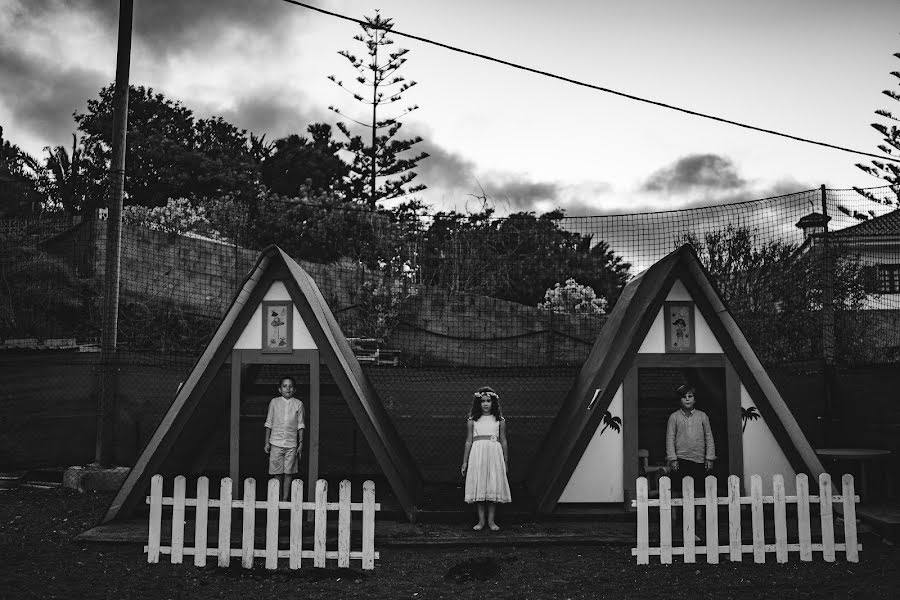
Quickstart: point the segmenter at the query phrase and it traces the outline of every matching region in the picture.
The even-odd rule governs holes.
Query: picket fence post
[[[682,518],[683,522],[682,526],[684,545],[684,559],[686,563],[694,563],[696,554],[695,541],[695,518],[694,495],[694,485],[692,477],[686,477],[682,479],[682,487],[683,505]]]
[[[205,477],[198,477],[195,498],[186,498],[186,478],[178,475],[174,480],[172,497],[164,497],[164,479],[158,474],[151,479],[151,492],[147,499],[150,509],[147,544],[144,549],[150,563],[158,563],[160,554],[169,554],[171,563],[182,563],[184,556],[194,555],[194,566],[205,566],[209,555],[217,555],[219,567],[228,567],[233,557],[240,556],[242,568],[253,568],[255,558],[263,558],[266,569],[277,570],[279,559],[287,557],[290,570],[300,568],[304,558],[312,560],[315,567],[326,567],[326,560],[336,560],[339,568],[348,568],[353,560],[361,560],[363,570],[372,570],[378,555],[374,548],[375,514],[381,507],[375,500],[375,487],[372,481],[363,482],[363,503],[353,503],[351,482],[340,481],[338,502],[328,502],[328,483],[324,480],[317,480],[314,502],[303,501],[303,480],[293,480],[290,492],[290,501],[281,502],[281,491],[278,478],[268,480],[265,500],[257,500],[255,478],[245,478],[242,499],[234,499],[232,480],[228,478],[221,479],[219,499],[209,498],[209,480]],[[354,511],[362,513],[362,551],[351,549],[352,515]],[[290,510],[289,549],[279,549],[280,510]],[[218,508],[218,546],[211,549],[207,543],[210,508]],[[337,549],[327,550],[328,511],[336,511],[338,536]],[[242,525],[240,549],[232,549],[232,510],[242,509]],[[312,549],[303,550],[303,532],[304,510],[314,515]],[[172,506],[171,544],[162,546],[162,514],[165,506]],[[256,514],[257,510],[265,510],[265,542],[258,548],[256,540]],[[195,525],[192,547],[185,544],[184,536],[187,516],[192,513]]]
[[[195,549],[194,560],[194,565],[198,567],[205,567],[207,559],[207,543],[209,484],[207,476],[200,476],[197,482],[197,501],[195,527],[195,536],[194,545]]]
[[[701,502],[694,498],[692,477],[682,478],[682,498],[672,498],[670,478],[660,478],[658,499],[649,499],[646,477],[637,478],[636,498],[632,503],[637,513],[637,544],[631,551],[639,564],[648,564],[650,555],[659,555],[661,564],[672,564],[674,556],[683,555],[685,563],[694,563],[698,553],[705,554],[708,563],[718,563],[720,555],[727,547],[719,547],[718,506],[724,504],[728,506],[728,556],[731,561],[740,562],[744,552],[752,552],[754,563],[765,563],[767,553],[774,553],[777,563],[788,563],[790,552],[798,552],[801,561],[810,561],[814,552],[822,552],[823,561],[834,562],[836,552],[843,551],[848,562],[857,562],[861,546],[857,540],[856,517],[856,503],[859,499],[855,492],[853,476],[847,474],[842,477],[841,495],[834,495],[831,477],[826,473],[819,475],[819,495],[810,496],[807,474],[796,474],[796,495],[788,496],[783,474],[772,475],[772,496],[764,496],[762,477],[754,473],[749,479],[750,496],[740,497],[740,478],[734,475],[729,476],[727,497],[717,498],[717,482],[714,476],[705,477],[705,494]],[[695,545],[694,526],[695,510],[698,505],[705,508],[705,524],[706,542],[704,546]],[[810,521],[810,503],[818,503],[821,523],[821,543],[812,544]],[[798,543],[790,543],[788,537],[787,504],[797,504]],[[659,508],[659,547],[650,547],[649,507]],[[741,507],[744,503],[750,505],[750,529],[752,545],[742,544]],[[834,530],[834,502],[840,503],[843,511],[843,542],[836,542]],[[683,517],[683,547],[673,546],[672,520],[680,512]],[[771,504],[774,523],[774,543],[766,543],[765,504]]]
[[[644,564],[649,564],[649,521],[648,488],[647,479],[644,477],[638,477],[636,487],[637,521],[637,562],[639,565]]]
[[[231,479],[226,477],[221,480],[220,485],[219,516],[218,557],[218,567],[228,567],[230,563],[231,551],[231,528],[233,484]]]
[[[719,562],[718,525],[717,494],[717,489],[716,478],[710,475],[706,477],[705,483],[706,527],[706,549],[707,563],[714,564]]]
[[[729,523],[729,559],[734,562],[742,562],[741,520],[740,503],[741,499],[740,494],[740,480],[738,476],[731,474],[728,478],[728,501]]]
[[[266,508],[266,538],[265,547],[266,549],[265,568],[272,570],[277,569],[278,551],[279,506],[280,498],[280,483],[277,478],[273,478],[268,481]]]
[[[289,569],[300,569],[302,560],[302,541],[303,519],[303,481],[298,479],[292,482],[291,497],[289,556]]]

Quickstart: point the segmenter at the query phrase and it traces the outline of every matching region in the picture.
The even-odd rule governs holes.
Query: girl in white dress
[[[499,396],[491,387],[481,387],[474,395],[472,407],[467,423],[467,436],[461,474],[466,477],[465,488],[465,502],[477,504],[478,522],[472,529],[481,530],[486,526],[493,531],[499,530],[499,526],[495,523],[495,513],[496,503],[510,503],[511,497],[507,478],[508,464],[508,453],[506,435],[506,423],[501,414]]]

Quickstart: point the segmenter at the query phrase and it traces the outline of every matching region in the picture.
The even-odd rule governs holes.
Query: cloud
[[[679,158],[671,166],[660,169],[651,175],[641,187],[642,191],[673,193],[681,193],[695,190],[699,188],[713,191],[718,190],[730,190],[743,187],[746,183],[738,174],[735,166],[729,158],[714,154],[693,154]]]
[[[134,40],[147,46],[159,55],[182,51],[185,46],[202,47],[205,41],[225,35],[239,34],[249,36],[272,35],[291,21],[286,15],[300,15],[304,10],[279,3],[262,6],[260,2],[244,0],[218,0],[214,2],[199,2],[195,0],[154,0],[146,2],[135,2],[133,28]],[[25,0],[12,8],[13,24],[16,28],[32,26],[45,19],[57,16],[63,11],[89,17],[113,34],[118,28],[119,0],[85,0],[78,2],[59,0]]]
[[[271,141],[291,134],[306,135],[307,126],[316,122],[330,122],[330,114],[322,110],[310,109],[308,104],[297,92],[282,93],[278,90],[267,89],[239,99],[232,108],[215,113],[241,129],[245,129],[259,136],[265,134],[267,140]],[[206,107],[201,107],[204,112],[211,114],[216,111]],[[334,128],[334,135],[340,137],[340,133]]]
[[[557,202],[562,188],[557,182],[535,181],[525,176],[502,172],[479,173],[473,161],[458,153],[449,150],[428,139],[428,132],[420,126],[410,128],[425,139],[413,149],[426,152],[430,155],[416,167],[417,177],[416,182],[425,184],[451,205],[448,209],[465,211],[470,208],[480,210],[482,206],[473,207],[472,203],[483,196],[488,205],[495,207],[500,212],[535,211],[540,213],[542,204]]]
[[[16,135],[40,144],[64,142],[75,128],[72,113],[85,110],[87,100],[96,97],[99,90],[113,81],[119,9],[118,0],[14,0],[0,11],[0,109]],[[271,56],[290,26],[293,36],[304,22],[306,12],[277,2],[265,6],[245,0],[220,0],[213,2],[174,0],[156,0],[136,3],[133,23],[132,84],[139,85],[134,73],[162,67],[173,61],[188,65],[214,48],[220,55],[202,60],[214,70],[231,55],[240,60],[242,53],[258,53],[263,46]],[[200,116],[219,114],[250,130],[277,131],[278,136],[303,129],[319,115],[287,104],[297,100],[297,91],[267,89],[246,93],[228,111],[192,96],[176,95],[166,92],[167,84],[157,81],[153,87],[182,102]],[[209,96],[210,79],[195,84]],[[151,57],[150,65],[135,61],[145,55]]]
[[[31,130],[43,138],[62,141],[67,133],[74,131],[75,125],[72,115],[76,110],[84,110],[88,97],[93,97],[102,86],[109,83],[103,73],[78,66],[65,66],[38,56],[6,46],[0,48],[0,79],[3,83],[0,101],[11,113],[12,119],[19,128]]]
[[[512,212],[525,211],[537,211],[542,203],[559,201],[560,187],[559,183],[542,181],[533,181],[523,178],[509,177],[511,178],[502,177],[495,180],[488,180],[483,183],[486,195],[496,203],[505,202]]]
[[[448,150],[429,140],[427,132],[425,133],[414,133],[410,136],[419,135],[424,138],[422,142],[413,147],[413,152],[423,151],[429,154],[429,157],[420,162],[416,169],[418,180],[427,185],[447,189],[466,190],[477,189],[476,170],[474,163],[457,153]],[[417,132],[421,127],[412,129]],[[406,131],[401,130],[401,135]]]

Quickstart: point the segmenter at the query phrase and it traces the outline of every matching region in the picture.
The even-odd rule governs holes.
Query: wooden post
[[[834,562],[835,556],[833,519],[832,498],[832,483],[829,473],[822,473],[819,477],[819,507],[820,511],[823,557],[826,562]]]
[[[671,494],[671,481],[667,478],[663,478],[659,483],[660,515],[660,559],[662,564],[671,564],[672,560],[672,527]]]
[[[254,478],[247,478],[244,483],[243,504],[242,553],[242,566],[249,569],[253,567],[255,548],[254,544],[255,540],[255,517],[256,483]]]
[[[740,486],[740,478],[736,475],[730,475],[728,478],[728,501],[729,523],[729,557],[732,562],[742,562],[741,518],[741,512],[740,497],[741,493]]]
[[[812,561],[810,510],[809,503],[808,476],[804,473],[796,474],[797,505],[798,525],[798,535],[800,550],[800,557],[801,561]]]
[[[754,563],[765,563],[765,537],[762,489],[762,482],[761,477],[757,474],[751,475],[751,489],[750,491],[751,499],[752,542],[754,559]]]
[[[209,482],[207,477],[201,475],[197,482],[197,499],[195,523],[194,556],[194,565],[198,567],[205,567],[207,559],[207,538],[208,516]]]
[[[267,489],[266,512],[266,527],[265,568],[272,570],[277,569],[278,550],[279,509],[280,493],[279,479],[276,476],[269,480]]]
[[[683,501],[682,522],[684,553],[684,559],[685,563],[694,563],[696,554],[695,525],[695,516],[696,512],[694,500],[694,483],[692,477],[684,477],[682,480],[682,497]]]
[[[340,481],[339,496],[338,535],[338,568],[349,568],[350,564],[350,553],[351,495],[351,483],[347,480]]]
[[[362,566],[363,570],[370,570],[374,569],[374,561],[375,557],[374,546],[375,516],[375,486],[374,482],[370,480],[366,480],[363,485],[363,509],[362,513],[363,517],[362,542]]]
[[[644,476],[637,479],[636,489],[637,511],[637,563],[640,565],[645,564],[649,564],[649,544],[648,489],[647,480]],[[660,478],[660,486],[663,480],[668,478]]]
[[[229,473],[233,486],[233,493],[237,495],[239,482],[240,440],[240,411],[242,364],[242,354],[240,350],[231,350],[231,383],[229,427]]]
[[[148,547],[148,563],[158,563],[160,552],[161,526],[163,479],[161,475],[154,475],[151,480],[150,509],[149,524]]]
[[[855,494],[853,476],[845,473],[842,478],[843,509],[844,533],[846,558],[848,562],[858,562],[858,552],[856,514],[855,509]]]
[[[95,454],[96,461],[105,466],[112,464],[114,455],[115,433],[117,362],[117,328],[120,276],[121,246],[121,227],[124,190],[131,43],[133,15],[133,0],[120,0],[112,133],[112,157],[109,175],[109,198],[105,255],[104,300],[101,337],[101,362],[103,370],[100,376],[100,387]]]
[[[717,495],[717,485],[715,476],[710,475],[705,478],[705,483],[706,527],[706,551],[707,563],[719,563],[718,526]]]
[[[291,493],[290,536],[290,540],[289,569],[297,569],[301,568],[302,554],[303,502],[303,480],[296,479],[292,482]]]
[[[774,515],[775,538],[776,544],[776,559],[778,563],[786,563],[788,559],[786,508],[785,488],[783,475],[776,473],[773,477]]]
[[[308,431],[309,435],[308,480],[307,498],[316,498],[316,488],[318,477],[319,451],[320,425],[320,358],[317,350],[310,364],[310,415]],[[311,512],[310,518],[314,517]]]
[[[835,262],[829,238],[828,221],[827,195],[824,183],[821,187],[821,204],[823,213],[825,217],[823,239],[824,256],[823,275],[821,279],[822,291],[822,347],[823,369],[823,415],[824,429],[823,434],[825,445],[830,445],[832,424],[835,419],[834,411],[835,359],[835,333],[834,288]]]
[[[227,478],[223,478],[220,483],[219,512],[218,551],[218,567],[228,567],[230,562],[231,542],[231,521],[233,490],[233,484],[231,479]]]
[[[314,567],[324,568],[326,565],[326,547],[327,525],[327,494],[328,486],[326,480],[318,480],[316,483],[315,500],[314,539]]]
[[[182,564],[183,556],[185,518],[185,498],[186,484],[184,476],[176,476],[174,483],[174,489],[172,523],[171,548],[170,561],[173,564]]]

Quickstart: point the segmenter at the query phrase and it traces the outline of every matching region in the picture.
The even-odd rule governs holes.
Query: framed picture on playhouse
[[[694,302],[682,301],[680,302],[664,302],[665,326],[665,344],[667,353],[695,353],[695,339]]]
[[[292,328],[292,303],[288,301],[262,301],[263,322],[262,333],[262,352],[269,353],[289,353],[293,351]]]

